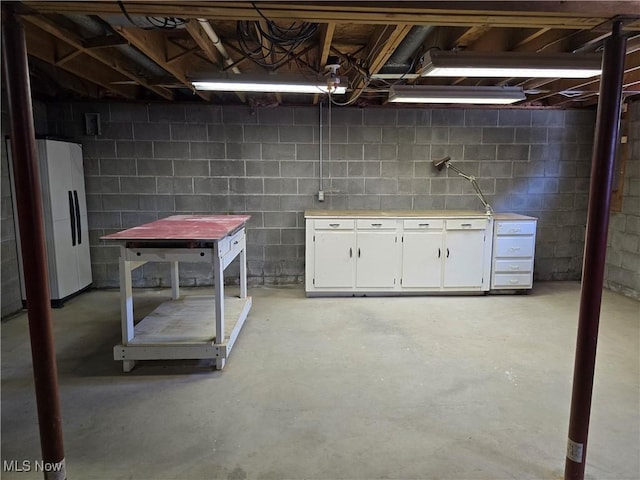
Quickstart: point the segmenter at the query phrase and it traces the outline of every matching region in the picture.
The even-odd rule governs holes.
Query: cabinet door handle
[[[76,215],[77,235],[77,243],[80,245],[82,242],[82,237],[81,218],[80,214],[79,201],[78,197],[77,190],[74,190],[74,202]]]
[[[69,189],[68,194],[69,208],[70,220],[71,232],[72,242],[72,246],[76,246],[76,230],[75,209],[73,199],[73,193]]]
[[[350,248],[349,251],[349,257],[352,258],[353,254],[352,256],[353,251],[352,253],[352,248]]]
[[[441,258],[441,250],[442,249],[438,248],[438,258]]]
[[[359,259],[361,255],[361,251],[359,247],[358,249],[358,257]]]
[[[331,223],[328,225],[332,228],[338,228],[340,225],[340,223]]]
[[[447,253],[446,257],[449,258],[450,252],[448,248],[447,249]]]

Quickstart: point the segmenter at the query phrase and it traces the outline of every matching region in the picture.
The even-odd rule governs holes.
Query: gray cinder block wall
[[[640,101],[636,101],[629,104],[629,110],[627,114],[629,143],[628,148],[628,157],[625,172],[622,212],[613,213],[610,219],[606,268],[605,273],[605,285],[609,288],[640,300]]]
[[[449,155],[459,168],[478,177],[481,186],[496,211],[524,213],[539,218],[535,273],[536,280],[573,280],[580,279],[595,110],[451,109],[407,108],[333,108],[330,132],[325,108],[322,135],[325,202],[319,203],[319,107],[252,108],[247,107],[183,104],[65,103],[48,105],[49,133],[83,142],[94,282],[99,287],[118,286],[118,248],[98,240],[101,235],[173,214],[206,213],[251,213],[248,231],[248,260],[251,283],[292,283],[304,280],[304,210],[312,208],[333,209],[482,209],[470,184],[450,171],[435,172],[430,160]],[[165,265],[149,264],[138,270],[134,281],[137,286],[168,285],[168,271]],[[185,265],[179,274],[184,285],[209,285],[213,279],[208,265]],[[100,113],[103,134],[88,136],[83,133],[84,113]]]

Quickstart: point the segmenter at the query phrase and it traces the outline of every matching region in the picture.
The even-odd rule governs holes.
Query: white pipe
[[[197,18],[198,21],[209,38],[224,59],[224,63],[228,66],[234,63],[220,39],[216,33],[211,26],[208,20],[201,18]],[[241,73],[237,66],[233,66],[231,69],[236,75]]]

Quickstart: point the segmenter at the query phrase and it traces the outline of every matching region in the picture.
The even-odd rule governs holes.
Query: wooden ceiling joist
[[[198,20],[190,20],[186,25],[186,29],[191,37],[204,53],[207,59],[213,64],[219,67],[223,67],[223,60],[221,54],[215,47],[212,42],[204,31]]]
[[[102,48],[89,48],[85,46],[85,40],[75,33],[68,30],[56,24],[45,17],[32,15],[24,17],[27,22],[70,45],[78,51],[91,57],[106,66],[116,71],[120,74],[150,90],[164,98],[169,100],[173,99],[173,93],[168,89],[151,85],[145,79],[134,73],[136,69],[132,62],[114,50],[108,51]]]
[[[58,67],[76,76],[91,82],[118,96],[130,99],[136,99],[138,86],[123,85],[118,83],[126,78],[119,73],[109,68],[92,58],[85,55],[77,55],[58,66]],[[54,66],[57,62],[60,48],[56,41],[56,38],[29,23],[25,23],[25,31],[27,38],[27,50],[29,55]],[[65,44],[67,49],[69,44]]]
[[[128,41],[132,45],[141,51],[148,57],[179,80],[186,88],[192,89],[191,83],[187,77],[188,57],[183,57],[177,61],[169,63],[167,56],[167,50],[165,42],[165,38],[162,32],[144,30],[134,27],[130,27],[114,26],[114,29]],[[194,91],[198,96],[207,101],[210,101],[210,94],[200,91]]]
[[[269,2],[260,2],[258,12],[253,2],[216,2],[194,1],[151,3],[140,1],[125,1],[124,5],[129,15],[236,20],[260,20],[261,14],[272,20],[296,20],[319,23],[340,22],[368,24],[383,24],[396,23],[456,26],[476,26],[491,25],[496,27],[589,29],[605,23],[614,15],[637,15],[637,1],[565,2],[542,1],[538,2],[525,2],[512,0],[497,2],[448,2],[445,9],[442,2],[347,2],[339,4],[333,2],[300,4]],[[26,1],[26,5],[42,12],[69,13],[79,13],[96,15],[121,14],[120,6],[115,2],[64,2]],[[640,27],[640,19],[629,23],[625,28],[636,29]]]

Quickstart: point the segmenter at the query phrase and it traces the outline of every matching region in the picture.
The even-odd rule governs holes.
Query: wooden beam
[[[487,33],[492,27],[486,25],[482,26],[475,26],[468,29],[453,42],[455,47],[465,48],[471,45],[476,42],[479,38]]]
[[[615,15],[638,16],[637,1],[560,2],[554,1],[520,1],[512,0],[496,2],[474,2],[470,1],[450,2],[429,1],[419,2],[326,2],[322,4],[306,3],[260,2],[260,11],[271,20],[295,20],[319,23],[335,22],[365,24],[381,24],[398,23],[414,25],[421,24],[456,26],[496,26],[516,28],[544,28],[591,29],[608,21]],[[129,15],[139,15],[230,20],[257,20],[261,18],[251,2],[197,1],[163,2],[125,1],[125,7]],[[29,7],[41,12],[69,14],[73,13],[99,15],[108,14],[122,15],[122,11],[116,2],[75,2],[71,1],[49,2],[40,0],[23,2]],[[626,24],[624,28],[628,30],[640,30],[640,18]]]
[[[136,27],[132,27],[114,26],[113,28],[133,45],[141,51],[156,63],[174,76],[187,88],[192,89],[191,83],[187,78],[186,72],[188,65],[188,60],[185,56],[179,61],[168,63],[167,58],[167,47],[164,34],[158,31],[142,30]],[[194,91],[198,96],[207,101],[210,101],[210,94],[200,91]]]
[[[118,35],[104,35],[83,40],[83,44],[84,48],[88,49],[99,48],[105,48],[123,45],[128,43]]]
[[[319,40],[319,48],[320,50],[318,58],[318,69],[322,70],[326,64],[330,51],[332,41],[335,30],[336,24],[333,22],[329,22],[321,25],[320,29]]]
[[[124,79],[123,75],[109,68],[90,57],[83,55],[74,58],[58,66],[77,76],[100,86],[116,95],[129,99],[136,99],[137,87],[126,86],[115,83]],[[28,54],[52,65],[55,65],[58,58],[56,38],[47,33],[30,23],[26,22],[24,24],[27,37]]]
[[[173,99],[173,93],[166,88],[158,87],[149,84],[149,82],[135,73],[136,67],[131,61],[118,52],[112,50],[108,51],[101,49],[87,48],[85,45],[85,40],[75,33],[68,30],[54,23],[50,20],[41,16],[25,16],[25,20],[40,29],[70,45],[79,51],[91,57],[128,78],[168,100]]]
[[[374,33],[371,37],[365,55],[365,63],[369,76],[377,73],[384,65],[411,29],[412,25],[402,24],[397,25],[389,25],[377,27]],[[361,78],[358,82],[350,97],[349,101],[353,100],[359,96],[368,83],[368,79]]]
[[[219,67],[223,67],[223,62],[221,54],[215,47],[201,26],[199,21],[195,20],[190,20],[186,25],[186,29],[189,34],[204,53],[207,59],[213,64]]]

